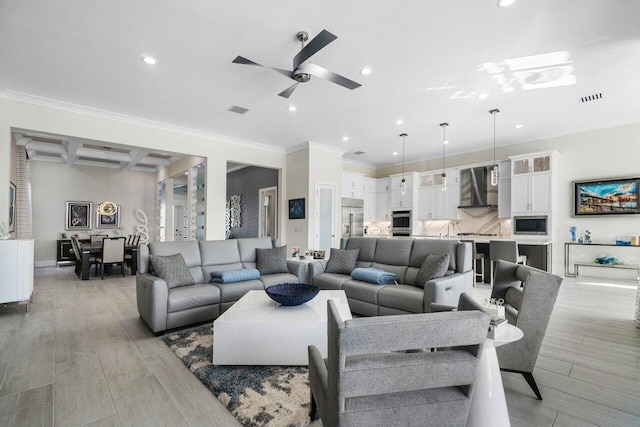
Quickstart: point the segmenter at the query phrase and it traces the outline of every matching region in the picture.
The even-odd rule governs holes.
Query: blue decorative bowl
[[[269,297],[280,304],[287,306],[295,306],[303,304],[311,300],[318,294],[320,289],[315,285],[295,283],[285,283],[276,285],[266,288],[266,292]]]

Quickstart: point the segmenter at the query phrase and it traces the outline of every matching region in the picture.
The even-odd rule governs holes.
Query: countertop
[[[449,239],[472,240],[478,243],[488,243],[492,240],[515,240],[518,244],[527,245],[547,245],[552,243],[552,241],[547,239],[541,239],[517,237],[497,236],[478,236],[468,235],[462,236],[452,235]],[[412,235],[412,237],[417,238],[443,239],[447,239],[447,236],[442,236]]]

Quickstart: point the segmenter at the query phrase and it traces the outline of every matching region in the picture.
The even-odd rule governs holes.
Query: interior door
[[[335,211],[334,202],[335,186],[324,184],[316,184],[315,197],[316,230],[314,242],[314,247],[320,250],[325,250],[327,255],[334,243],[335,239]]]

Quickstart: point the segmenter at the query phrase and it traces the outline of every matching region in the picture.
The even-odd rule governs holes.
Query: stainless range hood
[[[498,201],[498,187],[490,185],[490,175],[491,167],[484,166],[461,170],[460,175],[460,203],[459,208],[497,207]]]

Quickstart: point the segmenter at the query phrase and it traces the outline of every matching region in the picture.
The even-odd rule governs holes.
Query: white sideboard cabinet
[[[34,281],[34,240],[0,240],[0,273],[3,277],[0,281],[0,303],[26,301],[26,310],[29,311],[29,302],[33,293]]]

